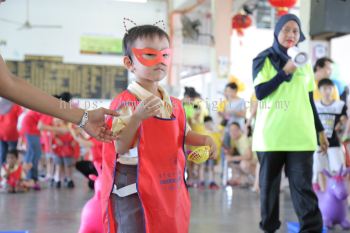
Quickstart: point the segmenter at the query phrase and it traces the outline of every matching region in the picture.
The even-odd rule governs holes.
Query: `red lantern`
[[[277,12],[278,16],[281,16],[288,13],[289,9],[290,8],[291,8],[296,4],[297,0],[269,0],[269,3],[277,9]]]
[[[232,19],[232,28],[237,30],[238,35],[242,36],[244,35],[243,30],[251,26],[252,24],[252,20],[250,16],[248,15],[243,14],[239,13],[240,14],[236,14]]]

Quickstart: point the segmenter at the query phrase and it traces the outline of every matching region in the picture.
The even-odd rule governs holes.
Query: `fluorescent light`
[[[114,0],[112,1],[126,2],[143,3],[147,3],[147,0]]]

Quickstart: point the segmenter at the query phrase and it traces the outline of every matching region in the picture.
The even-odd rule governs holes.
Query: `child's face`
[[[9,153],[8,155],[7,153],[7,164],[12,167],[16,164],[17,160],[16,156],[13,154]]]
[[[319,90],[320,90],[320,95],[321,93],[322,100],[331,100],[334,87],[331,85],[325,85],[321,86]]]
[[[212,131],[214,128],[214,123],[212,121],[208,121],[204,123],[205,129],[209,131]]]
[[[236,89],[232,89],[229,87],[227,87],[226,90],[226,92],[225,92],[228,99],[237,97],[237,91]]]
[[[330,78],[330,77],[332,73],[332,63],[327,61],[326,60],[324,67],[320,68],[322,67],[317,67],[316,73],[317,72],[321,78]]]
[[[239,127],[238,126],[233,124],[233,125],[230,126],[230,134],[231,138],[235,140],[239,139],[241,135],[241,131]]]
[[[149,81],[154,82],[161,81],[167,74],[168,70],[168,66],[166,63],[162,62],[158,64],[149,66],[143,65],[136,57],[134,53],[132,56],[132,65],[128,69],[132,71],[138,79],[145,81]],[[166,37],[152,36],[154,37],[145,37],[137,39],[134,44],[133,48],[140,49],[152,49],[160,51],[165,51],[163,50],[169,49],[169,42]],[[149,53],[150,54],[144,53],[142,56],[143,59],[150,60],[155,59],[156,55]],[[162,58],[170,59],[169,54],[164,54]]]

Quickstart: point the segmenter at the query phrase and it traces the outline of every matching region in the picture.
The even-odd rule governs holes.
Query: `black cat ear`
[[[152,25],[155,26],[156,26],[164,30],[165,32],[166,28],[165,30],[165,25],[164,20],[159,20]],[[160,23],[162,27],[157,26],[159,25]]]
[[[124,17],[123,19],[123,23],[126,35],[127,34],[128,34],[129,29],[127,28],[126,23],[129,22],[133,24],[135,25],[133,26],[137,26],[137,24],[132,20],[128,18]]]

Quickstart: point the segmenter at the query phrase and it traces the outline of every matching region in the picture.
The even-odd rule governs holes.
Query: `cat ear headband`
[[[128,34],[129,29],[128,29],[126,24],[128,23],[126,22],[129,22],[135,26],[138,26],[134,21],[128,18],[124,17],[123,19],[123,23],[126,35],[127,34]],[[165,32],[165,25],[164,20],[159,20],[157,21],[153,24],[151,25],[156,26],[164,30]],[[161,26],[158,26],[159,25]]]
[[[140,49],[136,48],[132,48],[132,51],[137,59],[140,63],[146,66],[153,66],[162,63],[166,65],[170,65],[171,54],[171,50],[170,48],[162,50],[158,50],[150,48],[146,48]],[[124,17],[123,22],[125,30],[125,33],[128,34],[128,30],[126,24],[127,21],[131,23],[135,26],[137,26],[137,25],[133,20]],[[159,20],[153,24],[153,26],[157,26],[158,24],[162,24],[164,32],[165,30],[165,24],[163,20]]]

